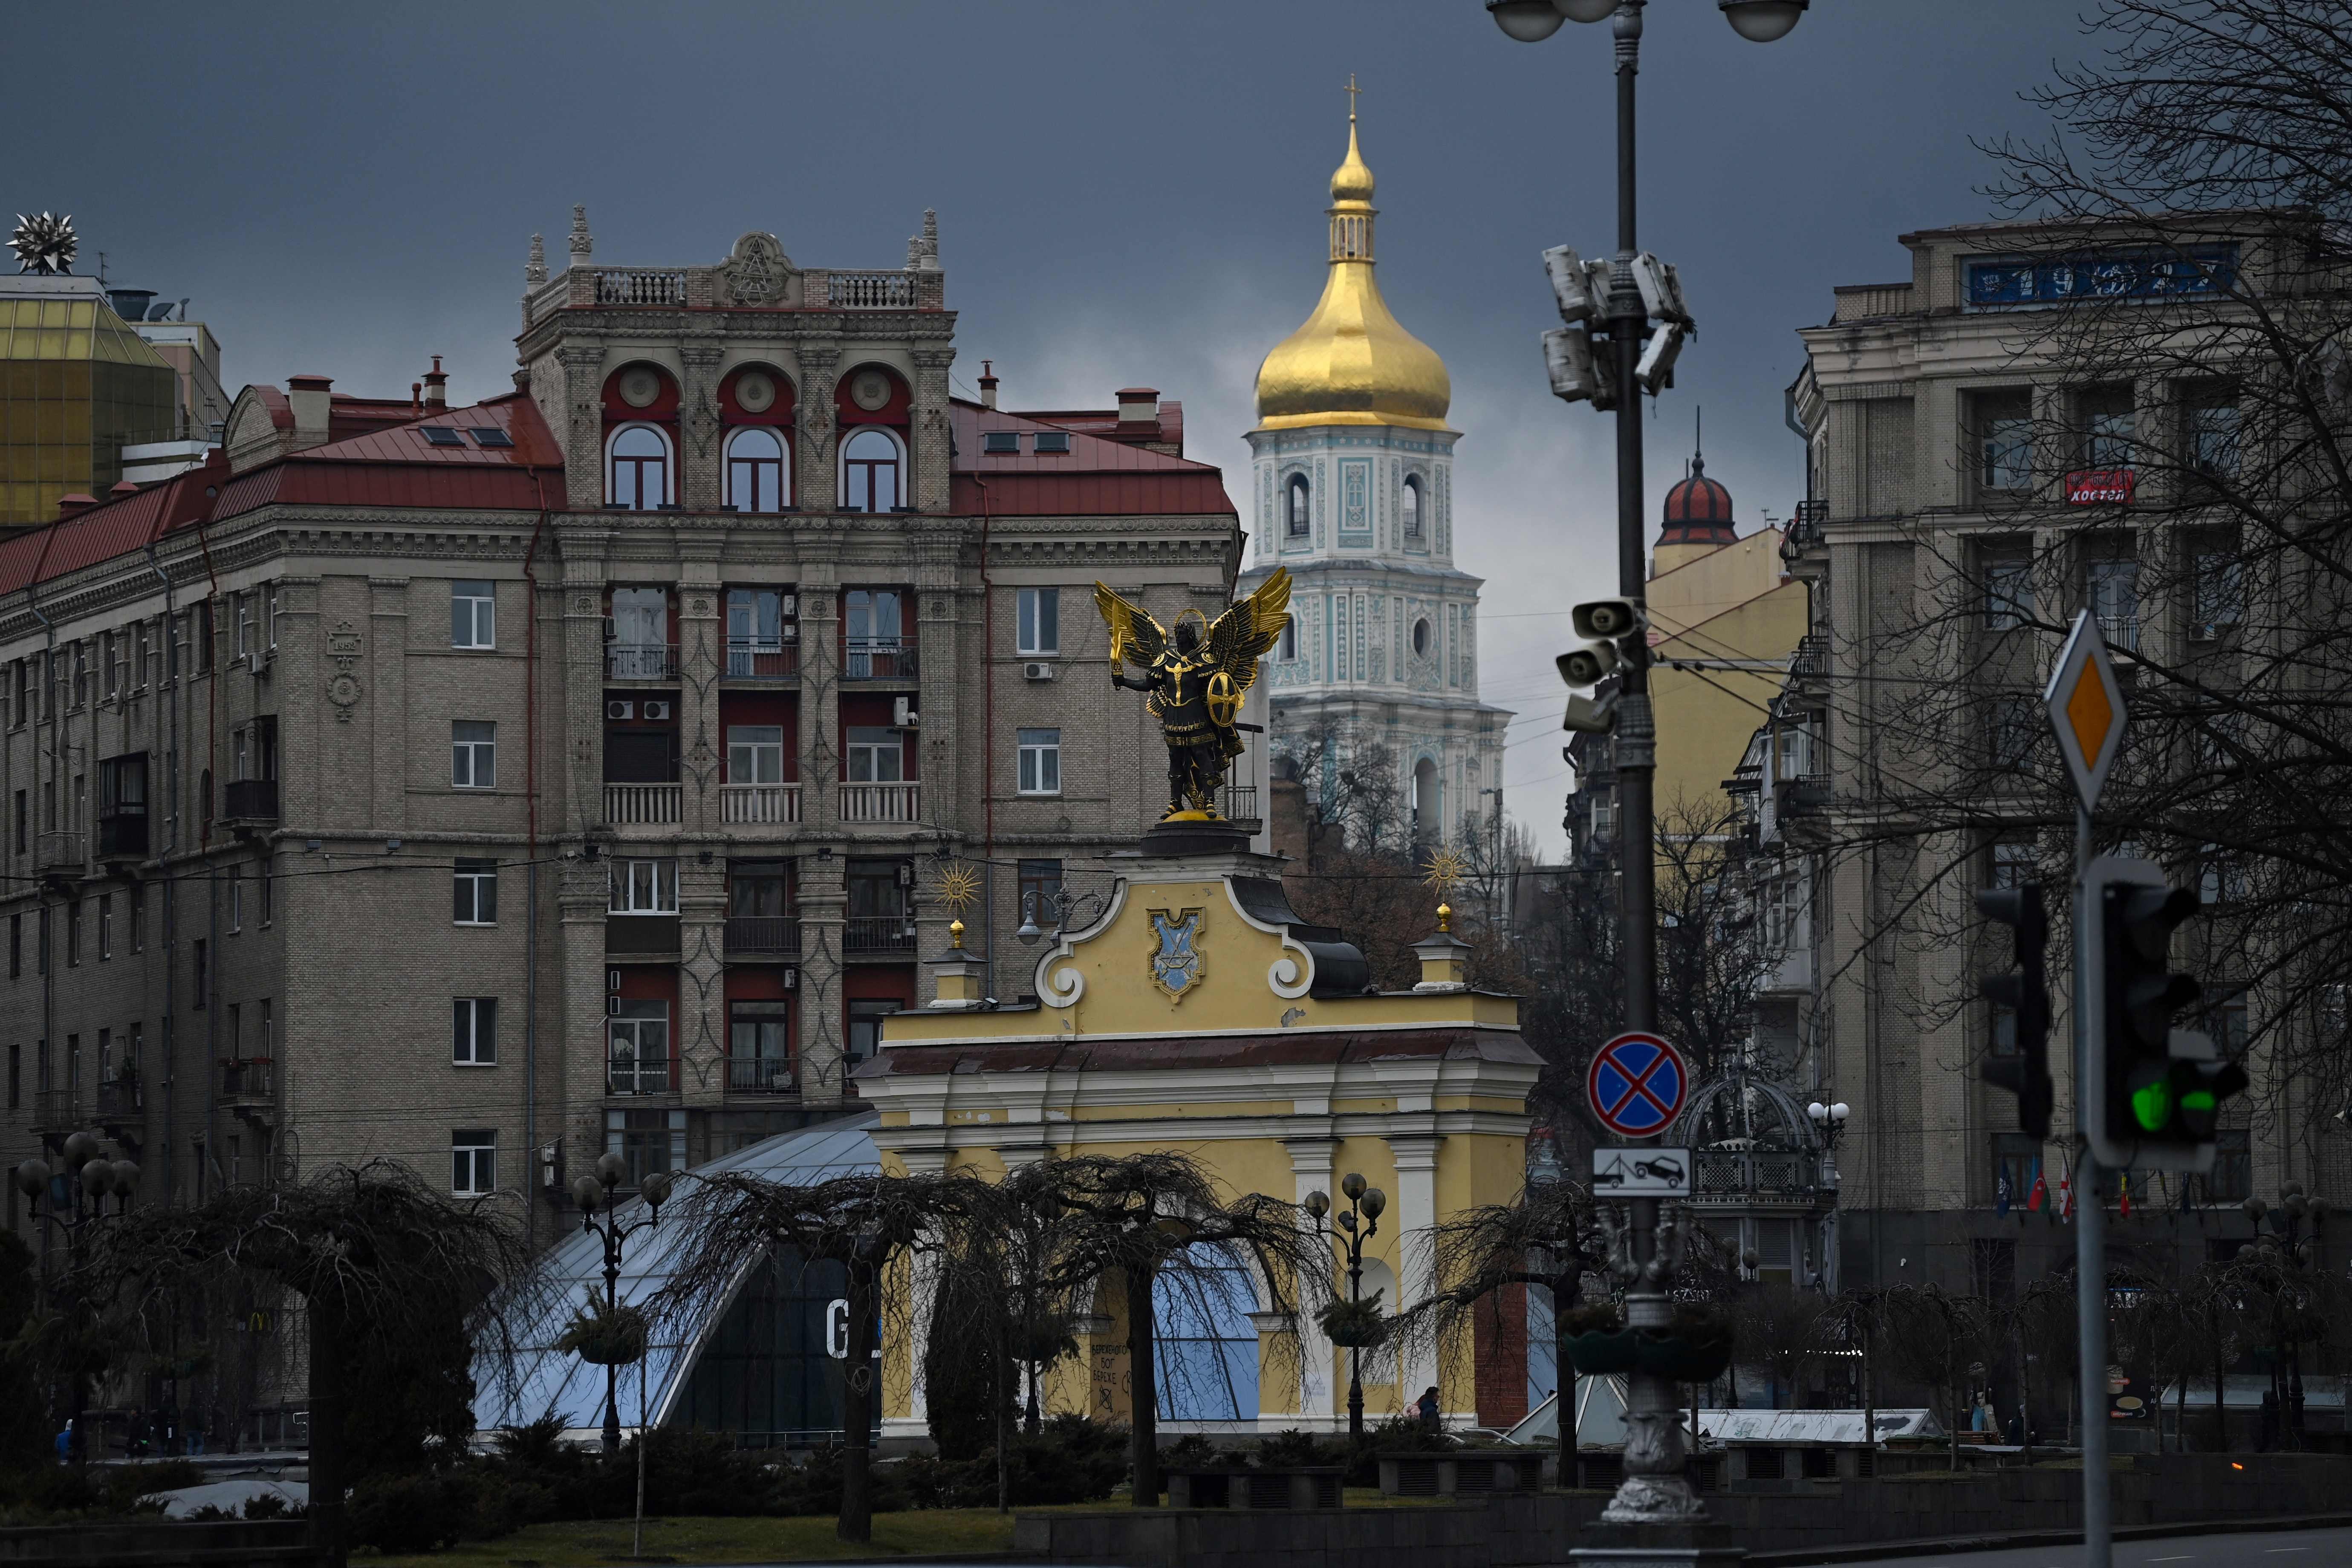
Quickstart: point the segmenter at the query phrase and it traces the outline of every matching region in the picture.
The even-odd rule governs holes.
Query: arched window
[[[850,511],[878,512],[893,510],[899,505],[901,453],[895,438],[884,430],[869,426],[856,430],[844,443],[842,450],[843,510]]]
[[[1402,532],[1406,540],[1418,541],[1423,537],[1423,519],[1424,511],[1422,479],[1417,476],[1407,476],[1403,481],[1402,501]]]
[[[774,430],[761,426],[740,429],[731,436],[727,446],[727,494],[729,506],[740,512],[774,513],[789,502],[791,486],[783,441]]]
[[[1287,617],[1278,635],[1274,657],[1276,662],[1295,661],[1298,657],[1296,616]]]
[[[1302,540],[1310,534],[1309,488],[1308,481],[1305,475],[1295,475],[1287,481],[1286,508],[1286,537]]]
[[[1431,623],[1425,618],[1416,618],[1411,633],[1412,646],[1414,655],[1425,657],[1428,653],[1431,640]]]
[[[622,426],[612,436],[609,451],[607,505],[628,510],[656,510],[670,501],[670,444],[664,431],[645,424]]]

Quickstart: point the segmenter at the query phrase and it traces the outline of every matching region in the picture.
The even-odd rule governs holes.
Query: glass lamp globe
[[[1568,19],[1581,23],[1591,23],[1608,19],[1618,8],[1618,0],[1553,0],[1556,9]]]
[[[1488,0],[1487,8],[1498,26],[1508,37],[1517,41],[1534,42],[1547,38],[1561,26],[1563,17],[1551,0]]]
[[[1735,31],[1749,41],[1763,43],[1777,41],[1792,30],[1809,5],[1809,0],[1718,0],[1720,9]]]
[[[1806,1113],[1810,1119],[1817,1122],[1823,1122],[1829,1119],[1830,1111],[1828,1106],[1819,1101],[1814,1101],[1806,1106]]]

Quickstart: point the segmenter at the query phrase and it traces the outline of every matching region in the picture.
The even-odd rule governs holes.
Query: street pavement
[[[2112,1549],[2114,1568],[2352,1568],[2352,1527],[2299,1531],[2256,1531],[2116,1541]],[[1902,1568],[2082,1568],[2084,1549],[2078,1544],[1979,1551],[1895,1555],[1842,1564],[1842,1568],[1870,1568],[1873,1563]]]

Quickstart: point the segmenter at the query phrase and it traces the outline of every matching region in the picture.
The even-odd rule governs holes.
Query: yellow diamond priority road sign
[[[2087,609],[2078,613],[2044,695],[2046,709],[2084,810],[2095,806],[2122,739],[2127,713],[2097,618]]]

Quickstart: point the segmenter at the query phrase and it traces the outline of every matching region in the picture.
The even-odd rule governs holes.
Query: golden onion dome
[[[1328,425],[1383,425],[1444,430],[1450,404],[1450,378],[1442,358],[1397,322],[1381,296],[1373,275],[1373,174],[1360,156],[1354,112],[1350,111],[1348,155],[1331,178],[1329,270],[1324,293],[1308,320],[1267,354],[1257,376],[1256,399],[1259,427],[1271,429]]]

